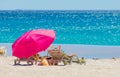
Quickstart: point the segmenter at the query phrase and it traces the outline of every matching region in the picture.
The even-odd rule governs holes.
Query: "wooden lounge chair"
[[[77,55],[73,54],[74,55],[69,55],[65,54],[59,50],[48,50],[48,53],[51,58],[50,66],[51,65],[56,65],[60,62],[63,62],[64,65],[71,64],[72,63],[72,59],[73,57],[77,57],[78,62],[79,61],[79,57],[78,59]]]
[[[28,65],[33,65],[33,64],[35,61],[29,58],[18,58],[14,60],[14,65],[20,65],[21,62],[27,62]]]
[[[14,64],[17,65],[21,64],[19,63],[21,62],[25,61],[24,62],[26,61],[28,65],[33,65],[34,63],[37,64],[39,58],[39,54],[35,54],[33,55],[28,58],[18,58],[14,60]]]

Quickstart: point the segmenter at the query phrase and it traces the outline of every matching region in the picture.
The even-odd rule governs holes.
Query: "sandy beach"
[[[24,66],[20,65],[14,66],[14,57],[1,57],[0,55],[0,77],[120,77],[120,59],[112,60],[114,59],[102,59],[96,60],[90,59],[86,59],[86,65],[82,65],[74,63],[70,64],[72,65],[60,66],[40,66],[36,65],[28,66]]]
[[[13,0],[1,0],[0,3],[0,77],[120,77],[120,4],[120,0],[109,0],[111,1],[103,0],[90,0],[86,1],[80,0],[49,0],[45,1],[41,0]],[[19,61],[24,61],[19,64],[18,60]],[[85,60],[85,64],[81,64]],[[39,64],[37,63],[39,60]],[[63,61],[60,63],[58,62]]]

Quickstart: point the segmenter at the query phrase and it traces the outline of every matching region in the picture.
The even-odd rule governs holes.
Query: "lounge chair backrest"
[[[48,53],[52,58],[57,59],[62,59],[62,57],[66,54],[63,53],[59,50],[48,50]]]

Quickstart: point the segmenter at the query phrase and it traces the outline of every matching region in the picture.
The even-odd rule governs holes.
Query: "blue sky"
[[[18,9],[27,10],[120,10],[120,0],[0,0],[0,10],[14,10]]]

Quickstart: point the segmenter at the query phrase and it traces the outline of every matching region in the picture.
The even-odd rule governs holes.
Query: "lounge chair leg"
[[[20,64],[20,60],[16,59],[15,61],[14,59],[14,65],[19,65]]]
[[[35,60],[35,66],[37,64],[37,60]]]
[[[67,60],[64,59],[63,62],[64,65],[67,65],[68,64]]]
[[[28,66],[29,65],[33,65],[33,61],[27,61]]]
[[[53,65],[58,65],[58,60],[54,60],[53,63]]]

